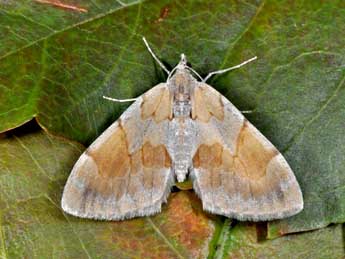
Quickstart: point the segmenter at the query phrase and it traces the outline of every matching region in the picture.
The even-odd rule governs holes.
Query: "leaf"
[[[191,1],[193,2],[163,1],[131,2],[130,6],[103,4],[97,9],[89,2],[80,0],[80,5],[90,10],[87,14],[73,13],[50,6],[27,4],[22,8],[2,7],[1,17],[5,26],[28,32],[20,35],[26,39],[26,45],[14,33],[10,38],[1,36],[0,43],[4,54],[0,60],[0,127],[3,132],[35,117],[43,129],[88,145],[113,121],[120,115],[127,105],[110,103],[102,98],[102,94],[123,99],[138,96],[157,83],[164,80],[161,69],[155,64],[141,41],[141,36],[146,36],[159,57],[171,68],[178,62],[180,52],[186,53],[194,69],[203,75],[211,71],[230,66],[256,55],[258,60],[237,71],[214,77],[209,83],[226,96],[241,110],[254,110],[247,117],[256,126],[282,151],[295,173],[302,188],[305,204],[305,211],[294,217],[269,224],[268,237],[272,238],[283,234],[320,228],[332,223],[345,222],[345,157],[345,120],[344,62],[345,42],[342,29],[345,25],[345,8],[343,1],[318,2],[314,1],[228,1]],[[35,14],[37,7],[46,17],[39,22],[57,29],[52,33],[41,31],[42,28],[13,18],[13,14],[22,15]]]
[[[1,152],[0,163],[0,232],[0,258],[139,258],[204,258],[208,251],[209,241],[212,237],[216,223],[208,216],[202,212],[201,204],[193,192],[181,192],[170,194],[168,205],[163,207],[163,212],[151,218],[141,218],[119,222],[110,222],[81,219],[64,214],[61,209],[60,204],[62,189],[74,162],[80,154],[83,147],[70,141],[62,140],[42,132],[34,132],[19,136],[12,134],[0,140],[0,148]]]

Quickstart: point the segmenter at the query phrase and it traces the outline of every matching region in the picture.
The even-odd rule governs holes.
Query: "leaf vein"
[[[223,61],[219,69],[220,69],[224,68],[231,53],[233,51],[235,47],[238,43],[249,30],[253,25],[256,19],[261,12],[265,4],[266,0],[263,0],[258,7],[255,13],[251,19],[248,24],[242,32],[236,38],[230,45],[230,47],[226,53],[224,57]]]
[[[52,181],[54,180],[49,176],[49,175],[42,167],[38,161],[34,156],[26,145],[18,137],[14,135],[14,137],[20,145],[25,151],[29,156],[36,166],[41,172],[43,175],[47,176],[48,179]]]
[[[178,257],[179,258],[183,259],[185,258],[174,246],[169,240],[160,230],[149,217],[146,217],[146,219],[150,224],[154,230],[162,239],[168,246]]]
[[[296,56],[289,61],[288,63],[280,65],[274,67],[263,84],[264,86],[261,91],[257,96],[256,99],[257,99],[256,103],[258,104],[265,94],[267,92],[269,84],[268,84],[276,73],[280,70],[287,67],[291,66],[293,63],[306,56],[319,55],[342,56],[341,55],[341,54],[335,52],[331,52],[322,50],[312,50],[314,51],[304,52],[302,53],[297,56]]]
[[[285,149],[283,149],[283,153],[288,151],[296,140],[302,135],[308,126],[312,124],[315,120],[321,116],[322,112],[326,109],[333,99],[337,97],[337,95],[340,90],[345,84],[344,85],[345,79],[345,74],[344,74],[337,87],[316,113],[311,119],[307,121],[303,127],[292,137],[290,141],[287,145]]]
[[[66,216],[64,212],[62,212],[63,215],[69,225],[70,225],[73,232],[78,239],[82,248],[86,254],[89,259],[91,259],[92,258],[89,253],[88,250],[87,250],[85,245],[81,238],[77,233],[73,227],[67,216]],[[45,195],[45,198],[49,201],[56,207],[61,211],[61,207],[56,204],[48,195]]]
[[[17,13],[15,14],[16,13],[11,13],[3,9],[2,10],[3,12],[7,14],[7,15],[20,17],[27,21],[28,21],[33,24],[36,25],[40,26],[47,29],[48,30],[52,32],[56,31],[52,28],[44,24],[42,24],[22,14]]]

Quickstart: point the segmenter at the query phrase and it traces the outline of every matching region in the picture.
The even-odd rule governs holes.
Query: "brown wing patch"
[[[132,154],[129,155],[125,131],[119,122],[118,127],[108,137],[107,141],[96,147],[91,146],[89,150],[86,151],[86,154],[89,158],[80,168],[78,172],[78,177],[87,174],[89,169],[98,173],[91,179],[90,177],[84,177],[91,180],[88,183],[88,188],[106,196],[114,194],[118,201],[125,193],[129,175],[134,176],[140,172],[143,172],[145,182],[153,182],[154,174],[157,170],[164,168],[170,168],[171,164],[171,159],[164,145],[153,146],[150,142],[146,142],[142,147]]]
[[[201,167],[207,169],[217,168],[221,166],[222,162],[222,156],[223,148],[221,144],[217,143],[216,143],[212,145],[210,145],[202,144],[198,149],[193,159],[193,164],[195,168],[197,168]]]
[[[172,118],[172,100],[170,92],[168,87],[159,87],[161,88],[154,89],[148,92],[143,95],[143,100],[141,106],[141,118],[144,120],[150,118],[148,117],[153,117],[156,123],[158,123],[164,120]]]
[[[159,87],[159,88],[152,90],[149,91],[142,96],[141,111],[141,118],[144,120],[152,116],[155,112],[156,111],[161,99],[164,89],[163,87]]]
[[[267,166],[271,159],[279,153],[273,145],[268,146],[262,135],[256,134],[251,125],[245,121],[245,122],[238,138],[237,150],[237,154],[235,154],[234,159],[239,161],[234,161],[234,166],[239,169],[240,167],[242,170],[241,175],[245,176],[252,179],[259,179],[265,175]],[[231,164],[229,169],[232,168]]]
[[[105,177],[122,177],[129,172],[130,164],[130,157],[128,153],[128,149],[125,131],[119,123],[119,127],[110,135],[108,140],[101,145],[97,147],[97,149],[91,147],[90,149],[86,151],[86,154],[93,158],[94,161],[97,166],[99,174]]]
[[[143,155],[142,162],[144,167],[153,168],[160,168],[164,167],[169,168],[171,165],[171,160],[169,155],[164,145],[153,146],[150,142],[147,142],[143,145],[142,150],[142,157]]]
[[[254,180],[263,177],[266,173],[266,168],[273,157],[279,153],[273,146],[265,146],[259,135],[255,135],[246,122],[244,124],[238,138],[236,154],[232,155],[228,149],[224,149],[222,144],[216,143],[209,145],[202,144],[198,149],[193,159],[194,168],[199,168],[199,167],[207,169],[220,168],[225,171],[231,173]]]
[[[172,118],[172,97],[170,93],[170,90],[166,87],[163,93],[159,104],[154,114],[154,118],[157,123],[167,119],[171,120]]]
[[[256,134],[251,129],[248,123],[245,122],[239,135],[237,142],[237,149],[235,154],[231,154],[228,149],[224,149],[222,144],[216,143],[209,145],[201,144],[198,149],[193,159],[194,168],[199,168],[199,167],[210,170],[214,168],[220,168],[225,171],[246,178],[255,180],[264,176],[268,165],[272,158],[280,153],[272,146],[268,146],[261,140],[261,136]]]
[[[222,121],[224,118],[224,109],[220,94],[214,90],[208,87],[204,87],[203,85],[200,85],[196,87],[195,86],[192,101],[192,119],[197,119],[204,122],[208,122],[212,116],[216,117],[218,120]]]

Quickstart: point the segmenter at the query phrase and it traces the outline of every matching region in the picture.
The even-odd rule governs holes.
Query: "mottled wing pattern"
[[[213,213],[223,215],[241,220],[247,220],[260,221],[286,217],[297,213],[303,209],[303,200],[300,188],[292,171],[285,159],[273,145],[224,97],[213,88],[205,84],[195,87],[192,117],[196,122],[199,134],[198,147],[193,159],[193,169],[191,173],[195,190],[201,197],[204,209]]]
[[[143,95],[125,111],[119,119],[114,123],[101,135],[95,141],[81,156],[75,165],[67,182],[63,193],[62,202],[62,209],[70,214],[81,217],[98,219],[115,220],[154,214],[160,211],[161,205],[166,199],[174,182],[173,175],[171,171],[171,159],[165,147],[168,122],[171,117],[171,98],[166,84],[159,84]]]

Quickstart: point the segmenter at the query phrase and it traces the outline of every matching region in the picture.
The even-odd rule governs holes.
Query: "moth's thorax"
[[[176,73],[172,76],[168,83],[171,92],[173,97],[173,113],[174,117],[189,117],[191,110],[191,96],[194,86],[196,82],[195,78],[193,77],[187,69],[181,68],[183,69],[177,69]]]
[[[190,73],[187,69],[178,69],[174,75],[171,78],[168,83],[169,87],[172,92],[174,97],[174,101],[186,101],[190,100],[192,89],[196,81],[196,80]]]

